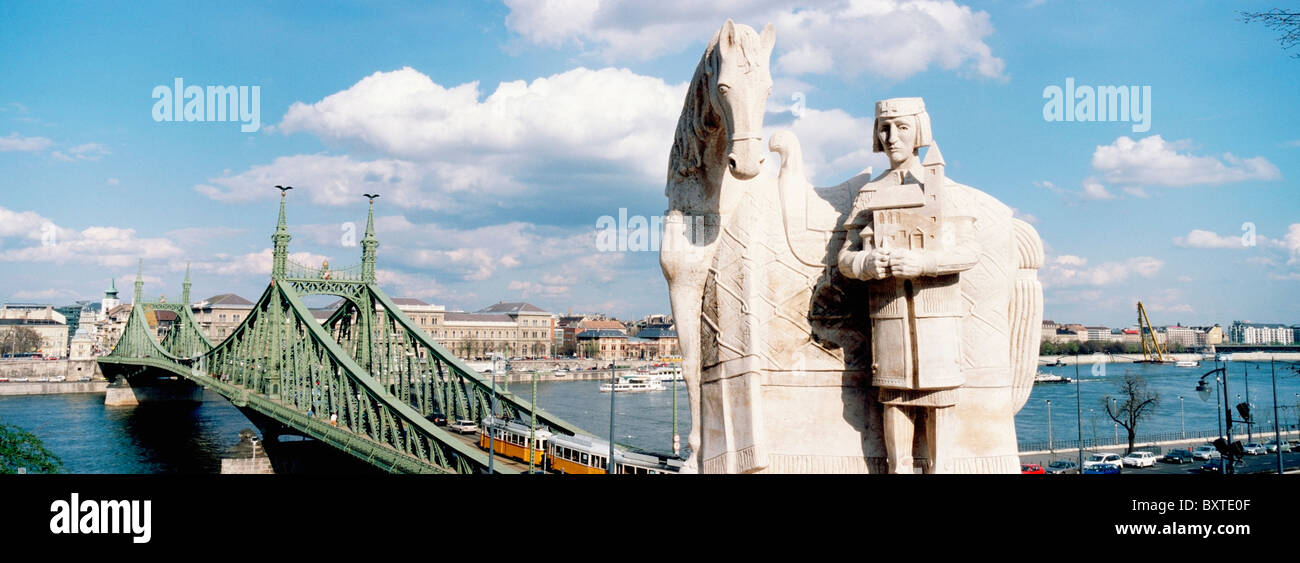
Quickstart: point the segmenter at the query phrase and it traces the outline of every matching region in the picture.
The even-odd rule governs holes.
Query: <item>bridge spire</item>
[[[272,237],[274,246],[272,279],[281,279],[286,277],[288,251],[288,245],[292,237],[288,231],[287,226],[285,208],[287,191],[293,189],[291,186],[278,186],[274,186],[281,191],[279,217],[276,230]]]
[[[143,303],[143,289],[142,266],[142,259],[139,259],[137,275],[134,286],[133,306],[137,306]]]
[[[183,287],[181,300],[182,304],[186,305],[190,304],[190,291],[191,287],[190,274],[190,264],[187,262],[186,276],[182,286]]]
[[[362,277],[365,282],[372,283],[376,281],[376,259],[377,249],[379,242],[374,233],[374,200],[380,196],[377,194],[362,194],[369,199],[369,210],[365,235],[361,242],[363,250],[362,263]]]

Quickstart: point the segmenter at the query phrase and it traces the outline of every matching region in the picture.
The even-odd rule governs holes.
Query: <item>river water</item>
[[[236,443],[239,430],[254,426],[226,400],[209,390],[200,404],[148,404],[135,407],[105,407],[102,393],[0,397],[0,422],[24,427],[40,437],[72,473],[219,473],[221,454]],[[1217,429],[1216,400],[1202,401],[1194,389],[1199,376],[1214,368],[1210,363],[1198,368],[1178,368],[1170,365],[1106,364],[1104,375],[1093,375],[1092,365],[1079,366],[1079,384],[1037,384],[1016,419],[1018,438],[1023,445],[1048,440],[1048,399],[1051,403],[1051,431],[1055,440],[1076,439],[1081,422],[1084,439],[1112,440],[1115,428],[1103,411],[1101,396],[1115,393],[1116,382],[1126,370],[1143,376],[1161,399],[1151,418],[1139,423],[1139,435],[1180,432],[1184,414],[1188,431]],[[618,393],[615,399],[615,442],[639,449],[662,453],[672,453],[673,421],[673,391]],[[541,382],[537,386],[537,405],[601,438],[609,435],[610,394],[599,392],[600,381]],[[1229,364],[1229,401],[1234,404],[1244,401],[1248,382],[1251,402],[1261,424],[1271,433],[1273,405],[1268,363],[1236,362]],[[1300,398],[1300,380],[1295,363],[1278,363],[1277,368],[1278,401],[1283,425],[1295,425]],[[678,428],[684,446],[690,420],[685,390],[679,382],[677,393]],[[1074,366],[1041,368],[1043,372],[1075,377]],[[531,385],[517,382],[509,389],[526,400],[531,394]],[[1076,395],[1082,407],[1082,418],[1077,417]],[[1236,424],[1234,431],[1241,436],[1245,428]]]

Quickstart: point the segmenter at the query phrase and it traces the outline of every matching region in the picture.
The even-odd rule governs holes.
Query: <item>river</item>
[[[22,426],[40,437],[72,473],[218,473],[221,454],[236,443],[238,431],[254,426],[226,400],[209,390],[200,404],[148,404],[135,407],[105,407],[102,394],[76,394],[0,397],[0,423]],[[1202,401],[1195,390],[1197,378],[1214,367],[1211,363],[1195,368],[1143,364],[1105,364],[1105,375],[1093,375],[1092,366],[1079,366],[1079,384],[1037,384],[1015,421],[1021,445],[1048,440],[1048,399],[1051,403],[1051,431],[1055,440],[1075,439],[1079,432],[1075,392],[1082,407],[1082,432],[1085,438],[1112,439],[1115,428],[1102,409],[1101,396],[1115,392],[1116,383],[1126,370],[1143,376],[1161,398],[1151,417],[1139,424],[1139,434],[1180,432],[1184,414],[1188,431],[1217,429],[1216,400]],[[663,454],[672,452],[673,391],[616,394],[615,442]],[[600,381],[539,382],[537,405],[599,436],[608,437],[610,394],[599,392]],[[1246,392],[1248,371],[1249,393],[1262,430],[1272,431],[1273,404],[1268,362],[1234,362],[1229,365],[1229,392],[1235,405]],[[1300,399],[1300,382],[1294,362],[1277,364],[1278,397],[1283,425],[1295,425]],[[677,392],[677,417],[683,447],[690,420],[685,390],[680,383]],[[1041,368],[1043,372],[1075,377],[1075,366]],[[529,383],[514,383],[510,390],[527,400],[532,392]],[[1244,426],[1235,425],[1236,434],[1244,434]]]

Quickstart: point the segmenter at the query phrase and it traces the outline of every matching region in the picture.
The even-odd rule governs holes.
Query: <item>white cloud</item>
[[[311,104],[294,102],[277,128],[284,133],[307,132],[353,153],[345,155],[324,154],[285,156],[236,174],[227,173],[195,188],[212,199],[230,202],[274,198],[270,186],[288,181],[307,192],[313,204],[353,205],[363,191],[376,192],[402,207],[446,210],[474,204],[466,197],[514,197],[538,189],[534,178],[563,176],[565,184],[576,181],[573,171],[580,168],[586,177],[605,175],[618,179],[619,189],[638,190],[663,182],[672,138],[685,94],[686,84],[673,85],[623,69],[577,69],[533,80],[504,82],[483,99],[477,81],[446,88],[416,70],[406,68],[390,72],[376,72],[348,88]],[[353,154],[381,156],[371,160]]]
[[[385,199],[403,207],[445,209],[455,204],[447,193],[476,187],[475,178],[484,178],[492,174],[489,170],[468,166],[446,165],[442,163],[423,164],[393,159],[358,161],[347,155],[336,156],[317,154],[278,157],[269,164],[255,166],[241,173],[213,178],[195,187],[196,191],[214,200],[224,202],[244,202],[277,197],[279,192],[271,187],[291,181],[296,190],[289,192],[290,199],[306,196],[312,204],[334,206],[359,205],[362,193],[381,193]]]
[[[44,150],[53,144],[51,140],[43,137],[23,137],[15,132],[7,137],[0,137],[0,152],[13,151],[27,152]]]
[[[987,77],[1003,77],[1004,63],[984,41],[994,30],[987,13],[948,1],[918,0],[855,0],[793,7],[781,0],[757,0],[717,3],[688,0],[662,0],[657,2],[609,1],[506,0],[511,11],[506,20],[507,27],[534,43],[553,46],[575,43],[606,60],[644,60],[706,43],[728,17],[744,13],[746,22],[757,30],[770,21],[777,32],[776,66],[787,73],[836,73],[850,77],[866,72],[892,79],[902,79],[935,66],[950,70],[962,69]]]
[[[357,144],[406,160],[456,162],[468,157],[478,159],[499,157],[499,164],[516,165],[530,160],[545,161],[557,158],[609,161],[655,176],[664,175],[671,138],[684,99],[686,84],[670,85],[658,78],[639,75],[625,69],[577,69],[528,81],[501,82],[493,93],[480,101],[479,83],[472,82],[448,88],[433,82],[428,76],[409,68],[372,74],[346,90],[331,95],[313,104],[293,103],[278,128],[286,133],[309,132],[326,140]]]
[[[269,247],[258,252],[235,255],[219,253],[208,259],[192,261],[190,266],[195,274],[201,273],[214,275],[244,277],[265,277],[270,276],[274,260],[273,250]],[[340,264],[323,255],[307,252],[290,252],[289,259],[294,262],[306,266],[315,267],[329,260],[333,266],[347,266],[351,264]],[[184,263],[177,262],[172,265],[171,270],[184,269]]]
[[[68,162],[82,160],[96,161],[106,155],[110,154],[109,150],[101,144],[95,143],[87,143],[66,149],[66,153],[62,151],[55,151],[51,153],[54,158]]]
[[[806,176],[817,185],[832,185],[840,183],[867,167],[873,167],[873,172],[878,173],[888,168],[888,162],[884,154],[871,152],[871,134],[874,117],[855,117],[840,109],[820,110],[806,107],[801,116],[788,123],[778,123],[765,127],[765,138],[770,139],[775,131],[785,129],[794,132],[802,149]],[[778,174],[779,158],[774,155],[767,161],[766,173]]]
[[[1041,273],[1043,283],[1049,287],[1086,285],[1095,286],[1111,286],[1125,281],[1132,277],[1152,278],[1163,268],[1164,262],[1152,257],[1134,257],[1121,262],[1109,262],[1098,264],[1090,268],[1084,267],[1086,260],[1076,256],[1063,255],[1045,265]]]
[[[1276,180],[1282,178],[1279,169],[1263,157],[1239,158],[1229,153],[1223,154],[1221,159],[1213,156],[1197,156],[1177,151],[1187,147],[1188,141],[1168,143],[1157,134],[1135,141],[1126,136],[1121,136],[1110,145],[1098,146],[1092,158],[1092,167],[1102,173],[1107,181],[1116,184],[1134,184],[1164,186],[1180,186],[1235,183],[1250,180]]]
[[[1175,237],[1172,242],[1178,247],[1209,249],[1213,248],[1224,249],[1239,249],[1244,248],[1241,236],[1225,235],[1219,235],[1211,231],[1199,229],[1194,229],[1184,236]]]
[[[106,184],[112,186],[116,186],[120,185],[120,180],[116,178],[109,178],[106,180]]]
[[[531,296],[555,297],[569,294],[571,288],[566,285],[549,285],[536,282],[515,280],[510,282],[508,286],[509,290],[519,292],[520,298],[525,299]]]
[[[7,249],[0,253],[0,261],[26,262],[80,263],[107,266],[121,266],[133,263],[139,258],[150,259],[167,259],[181,254],[181,250],[168,238],[138,238],[135,230],[103,226],[91,226],[79,231],[59,226],[48,219],[32,211],[16,212],[0,206],[0,238],[15,238],[25,241],[30,245]]]
[[[55,300],[62,299],[67,300],[74,299],[80,296],[78,292],[67,289],[60,289],[49,288],[41,290],[21,290],[14,293],[11,298],[18,299],[41,300]]]
[[[1289,265],[1294,264],[1300,260],[1300,223],[1294,223],[1289,226],[1288,231],[1282,238],[1283,247],[1288,251],[1290,257],[1287,263]]]
[[[1131,186],[1122,188],[1124,192],[1132,196],[1143,199],[1150,199],[1150,196],[1143,188],[1134,186]]]
[[[1088,181],[1083,184],[1082,196],[1086,199],[1093,200],[1108,200],[1116,198],[1103,185],[1094,181]]]
[[[1013,216],[1032,225],[1037,225],[1039,221],[1035,215],[1021,211],[1019,208],[1012,207]]]

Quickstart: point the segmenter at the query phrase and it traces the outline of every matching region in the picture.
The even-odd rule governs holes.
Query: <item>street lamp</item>
[[[1186,439],[1185,422],[1185,418],[1184,397],[1179,394],[1178,398],[1180,402],[1180,409],[1181,431],[1181,438],[1185,440]]]
[[[489,421],[487,432],[489,437],[489,474],[494,474],[494,435],[495,433],[491,423],[495,423],[495,419],[497,400],[495,382],[501,358],[500,354],[494,353],[491,356],[493,368],[491,379],[491,414]]]
[[[1208,401],[1211,395],[1211,389],[1205,379],[1211,375],[1218,374],[1222,376],[1223,415],[1225,435],[1223,439],[1225,444],[1232,444],[1232,421],[1230,408],[1227,403],[1228,388],[1226,363],[1224,367],[1218,367],[1202,375],[1199,379],[1195,389],[1203,401]],[[1230,457],[1224,456],[1221,466],[1221,471],[1226,474],[1228,465],[1231,461]],[[1216,375],[1216,382],[1220,381]],[[1216,399],[1216,412],[1218,402]],[[1217,386],[1214,391],[1218,391]],[[1216,359],[1216,367],[1218,362]]]
[[[1051,399],[1046,400],[1047,412],[1047,419],[1049,435],[1049,452],[1054,459],[1052,423],[1051,414]]]

